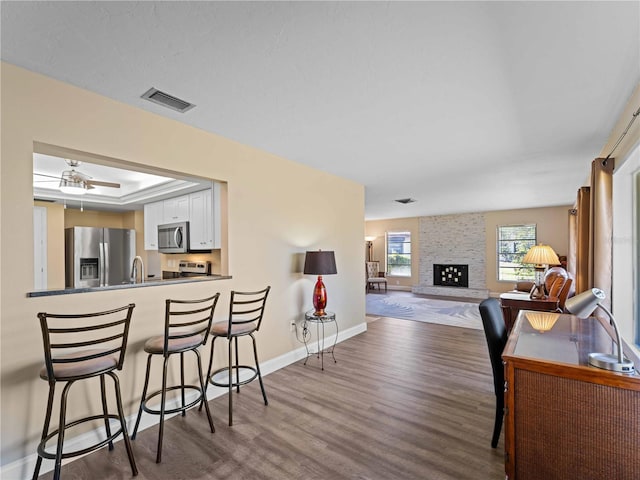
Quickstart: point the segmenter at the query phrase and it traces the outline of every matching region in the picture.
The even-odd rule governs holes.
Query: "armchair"
[[[384,284],[386,294],[387,290],[387,279],[383,276],[379,276],[379,262],[375,261],[366,262],[366,293],[370,293],[369,292],[376,284],[379,290],[382,284]]]

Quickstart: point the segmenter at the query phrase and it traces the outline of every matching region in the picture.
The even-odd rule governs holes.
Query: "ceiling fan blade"
[[[60,180],[60,176],[55,176],[43,174],[37,173],[34,172],[33,176],[40,176],[44,177],[53,178],[59,180]]]
[[[121,185],[119,183],[107,182],[92,180],[85,180],[85,184],[88,186],[99,186],[115,188],[120,188]]]

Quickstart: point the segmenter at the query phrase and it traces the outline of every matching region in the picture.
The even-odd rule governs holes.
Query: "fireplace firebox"
[[[461,287],[468,288],[468,265],[450,264],[433,264],[433,286]]]

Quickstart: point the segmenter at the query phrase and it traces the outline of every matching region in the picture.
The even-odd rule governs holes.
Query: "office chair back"
[[[494,390],[496,397],[496,414],[494,426],[494,431],[491,446],[496,449],[502,425],[504,405],[504,369],[501,356],[507,341],[507,332],[499,300],[492,298],[484,299],[480,304],[479,309],[481,316],[493,372],[494,384]]]

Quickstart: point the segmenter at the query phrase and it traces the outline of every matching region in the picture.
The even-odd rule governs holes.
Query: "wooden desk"
[[[609,325],[594,318],[580,319],[571,315],[559,314],[551,329],[543,333],[533,328],[530,322],[539,312],[520,311],[502,356],[505,364],[505,467],[507,480],[564,480],[569,479],[592,480],[612,479],[621,480],[637,480],[640,476],[640,375],[615,373],[589,366],[587,357],[590,352],[615,353],[611,338],[615,338]],[[640,359],[626,346],[624,353],[640,369]]]
[[[507,331],[511,331],[520,310],[549,311],[553,312],[557,310],[559,306],[558,298],[552,297],[545,299],[531,299],[529,293],[519,292],[507,292],[500,294],[500,300]]]

